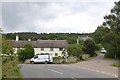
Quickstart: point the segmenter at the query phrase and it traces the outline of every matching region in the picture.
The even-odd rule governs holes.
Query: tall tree
[[[120,44],[119,46],[120,42],[120,1],[117,2],[115,2],[115,6],[111,9],[111,13],[108,15],[104,17],[105,21],[103,24],[104,26],[109,28],[110,30],[110,32],[106,34],[105,38],[104,36],[104,42],[103,40],[104,45],[109,45],[107,46],[106,46],[108,50],[108,54],[107,55],[111,56],[109,55],[113,54],[115,55],[111,57],[116,57],[114,58],[119,57],[120,57]]]
[[[92,36],[94,40],[97,44],[101,43],[103,40],[103,36],[107,34],[106,33],[110,32],[109,31],[109,28],[105,27],[101,25],[102,26],[98,26],[98,27],[95,31]]]

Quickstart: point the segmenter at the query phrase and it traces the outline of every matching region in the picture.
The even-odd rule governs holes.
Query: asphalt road
[[[80,68],[73,67],[59,64],[20,64],[21,68],[21,73],[23,74],[23,78],[73,78],[71,79],[80,78],[116,78],[113,76],[109,76],[111,75],[104,74],[97,72],[92,71]]]

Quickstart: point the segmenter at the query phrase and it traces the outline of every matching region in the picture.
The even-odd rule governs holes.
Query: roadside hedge
[[[21,78],[22,76],[20,72],[20,67],[18,66],[19,62],[16,60],[14,60],[10,61],[9,58],[5,58],[7,59],[3,59],[4,64],[3,62],[2,67],[2,78]]]

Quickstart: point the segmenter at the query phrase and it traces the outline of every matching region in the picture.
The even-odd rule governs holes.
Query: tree
[[[67,37],[67,41],[69,44],[73,44],[77,43],[77,38],[73,36],[74,37]]]
[[[69,44],[67,47],[69,57],[70,56],[77,56],[75,57],[80,58],[81,57],[83,53],[82,48],[80,45],[76,44]]]
[[[102,42],[103,40],[103,36],[107,33],[109,32],[109,28],[105,27],[101,25],[101,26],[98,27],[95,31],[92,36],[96,44],[98,44]]]
[[[115,6],[111,9],[111,13],[108,15],[104,17],[105,21],[103,24],[104,26],[109,28],[110,30],[110,32],[105,34],[107,35],[104,37],[103,43],[106,47],[108,50],[108,54],[105,54],[109,56],[108,57],[120,58],[120,44],[119,46],[120,42],[120,1],[116,2],[115,1]]]
[[[85,54],[90,54],[91,57],[95,55],[96,46],[93,40],[89,39],[87,39],[84,43],[84,48],[83,49]]]
[[[24,62],[26,59],[29,59],[33,57],[34,55],[34,48],[30,45],[32,44],[25,44],[22,50],[18,51],[18,56],[19,60]]]

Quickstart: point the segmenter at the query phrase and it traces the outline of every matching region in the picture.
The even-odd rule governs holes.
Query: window
[[[53,51],[53,48],[50,48],[50,51]]]
[[[44,53],[41,53],[41,55],[44,55]]]
[[[38,58],[38,56],[34,56],[34,59]]]
[[[49,55],[49,53],[45,53],[45,55]]]
[[[44,48],[41,48],[41,51],[44,51]]]
[[[63,48],[59,48],[59,51],[63,51]]]
[[[55,53],[55,56],[58,56],[58,53]]]

